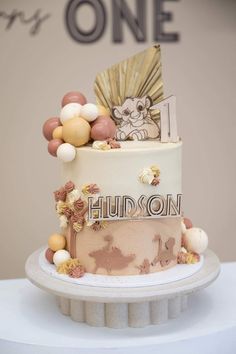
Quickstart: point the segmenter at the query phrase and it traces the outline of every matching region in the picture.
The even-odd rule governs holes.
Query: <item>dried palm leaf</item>
[[[160,46],[156,45],[119,63],[98,74],[96,78],[94,88],[97,101],[98,104],[104,106],[109,110],[112,116],[112,108],[115,106],[122,105],[127,97],[143,97],[148,94],[151,98],[154,105],[163,99],[163,85],[161,71],[161,59]],[[159,112],[155,110],[152,110],[152,119],[159,119]]]

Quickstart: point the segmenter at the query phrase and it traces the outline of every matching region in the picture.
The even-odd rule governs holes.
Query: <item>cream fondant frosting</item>
[[[164,195],[169,194],[181,194],[181,162],[182,142],[164,144],[157,141],[124,141],[119,149],[112,150],[97,150],[89,146],[77,148],[76,157],[72,162],[64,163],[62,169],[62,180],[64,184],[71,180],[78,188],[93,183],[100,187],[100,195],[107,196],[128,195],[137,199],[142,195],[150,196],[154,194]],[[177,256],[181,246],[181,217],[166,217],[152,219],[107,221],[102,228],[97,229],[86,225],[76,234],[75,255],[83,265],[87,272],[99,274],[120,275],[130,275],[161,271],[177,264]],[[158,167],[160,183],[155,185],[140,182],[139,176],[141,171],[153,167],[154,175]],[[71,228],[68,227],[64,232],[67,239],[67,246],[70,250],[71,234]]]
[[[126,141],[120,143],[121,149],[107,150],[103,151],[94,149],[90,146],[84,146],[77,149],[76,157],[73,161],[62,164],[62,182],[65,183],[70,180],[74,182],[76,186],[92,183],[96,183],[100,188],[102,195],[110,196],[121,195],[128,195],[137,199],[142,195],[150,196],[156,193],[163,195],[170,194],[176,195],[182,193],[181,182],[181,169],[182,165],[181,160],[182,142],[174,143],[162,143],[158,141]],[[142,170],[156,164],[160,170],[160,184],[156,187],[139,182],[139,175]]]

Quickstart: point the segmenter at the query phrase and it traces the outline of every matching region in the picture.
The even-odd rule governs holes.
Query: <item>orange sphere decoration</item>
[[[62,139],[63,133],[62,134],[63,128],[64,127],[60,126],[54,129],[52,135],[54,140],[55,139]]]
[[[101,105],[97,105],[98,110],[99,112],[99,116],[105,116],[103,115],[108,116],[109,116],[109,110],[103,106]]]
[[[91,127],[89,123],[84,119],[80,117],[78,118],[73,118],[65,122],[63,128],[63,140],[67,143],[69,143],[74,146],[77,147],[81,146],[87,143],[90,139],[90,135]]]
[[[109,138],[114,138],[116,130],[116,126],[114,121],[109,117],[111,116],[99,116],[92,124],[91,134],[91,138],[94,140],[105,140]]]
[[[49,237],[48,241],[48,245],[51,250],[55,252],[59,250],[61,250],[65,248],[66,244],[66,240],[64,236],[60,234],[53,234]]]
[[[54,129],[61,125],[60,120],[58,117],[54,117],[49,119],[44,123],[43,128],[43,134],[45,138],[49,141],[53,138],[53,133]]]
[[[63,107],[69,103],[78,103],[82,105],[86,104],[87,103],[87,99],[86,98],[82,93],[74,91],[71,91],[64,95],[63,99],[62,100],[62,104],[61,102],[62,107]]]

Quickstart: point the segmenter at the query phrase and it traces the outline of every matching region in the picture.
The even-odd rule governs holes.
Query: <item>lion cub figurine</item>
[[[149,96],[145,96],[142,98],[127,98],[122,106],[114,106],[112,113],[114,118],[117,122],[119,126],[116,133],[116,139],[119,140],[141,140],[154,139],[158,138],[160,133],[160,129],[157,123],[151,118],[150,109],[152,105],[152,100]]]

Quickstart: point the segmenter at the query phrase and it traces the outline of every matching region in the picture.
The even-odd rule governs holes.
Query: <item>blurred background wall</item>
[[[141,43],[136,41],[127,24],[123,24],[123,43],[113,43],[112,32],[112,0],[102,0],[106,13],[107,21],[103,36],[99,40],[89,44],[78,43],[69,34],[65,24],[65,10],[70,1],[64,0],[0,0],[0,130],[1,134],[0,147],[1,168],[0,181],[0,220],[1,224],[0,269],[0,278],[24,277],[24,260],[36,249],[46,243],[49,235],[58,230],[58,223],[54,208],[52,193],[60,184],[60,163],[47,153],[47,145],[41,133],[42,124],[46,119],[59,113],[61,97],[69,90],[79,90],[84,92],[90,101],[94,101],[93,84],[96,73],[115,63],[154,44],[153,29],[155,22],[160,20],[153,18],[153,0],[147,0],[147,40]],[[236,209],[235,205],[236,193],[235,183],[236,179],[235,143],[236,129],[235,106],[236,100],[236,2],[232,0],[182,0],[162,2],[164,10],[172,13],[172,20],[163,24],[164,32],[178,32],[179,42],[162,43],[162,58],[165,95],[175,94],[177,98],[178,125],[180,134],[184,142],[183,175],[184,211],[193,220],[194,224],[206,230],[210,239],[210,246],[219,256],[222,261],[236,261],[236,239],[235,235]],[[83,5],[75,16],[77,22],[83,30],[89,30],[93,25],[95,15],[90,6]],[[135,1],[127,0],[130,10],[135,11]],[[14,10],[21,11],[25,17],[17,16]],[[45,19],[35,28],[38,18]]]

